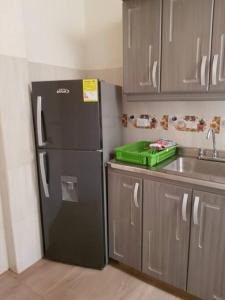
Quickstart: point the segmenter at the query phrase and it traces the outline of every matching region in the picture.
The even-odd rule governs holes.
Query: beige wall
[[[9,56],[26,57],[25,37],[24,30],[23,17],[22,0],[10,0],[6,1],[4,0],[0,0],[0,54],[8,55]]]
[[[42,257],[40,239],[41,241],[38,195],[34,143],[32,125],[32,119],[28,86],[29,81],[28,76],[28,67],[26,59],[0,55],[0,96],[1,100],[0,105],[0,121],[1,167],[1,182],[0,186],[2,201],[4,212],[4,218],[6,233],[6,237],[9,261],[9,267],[16,272],[20,272]]]
[[[122,0],[85,0],[85,55],[84,60],[86,69],[101,69],[122,68]]]
[[[27,55],[27,59],[32,62],[34,62],[71,68],[82,69],[83,67],[83,48],[85,24],[84,21],[84,0],[27,0],[23,0],[24,21]]]

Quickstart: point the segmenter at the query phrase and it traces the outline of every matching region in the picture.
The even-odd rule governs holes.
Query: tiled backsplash
[[[122,123],[124,128],[126,128],[130,125],[136,128],[149,130],[154,129],[169,130],[173,128],[178,131],[189,132],[195,133],[204,132],[210,128],[214,130],[216,134],[220,134],[221,128],[225,123],[225,119],[223,119],[219,116],[214,116],[211,120],[204,117],[195,115],[175,116],[170,116],[166,114],[162,115],[152,115],[146,114],[134,115],[130,115],[123,113],[122,118]]]
[[[137,140],[147,139],[148,140],[152,140],[160,138],[169,138],[174,140],[179,144],[183,146],[199,147],[212,148],[212,141],[206,139],[206,133],[208,128],[213,127],[217,133],[217,147],[222,150],[225,149],[225,103],[221,101],[209,102],[196,102],[192,101],[178,102],[128,102],[124,98],[124,120],[127,113],[127,128],[124,128],[124,142],[127,143]],[[137,128],[135,120],[141,117],[146,118],[149,116],[150,123],[150,128]],[[152,127],[152,122],[153,118],[156,125]]]

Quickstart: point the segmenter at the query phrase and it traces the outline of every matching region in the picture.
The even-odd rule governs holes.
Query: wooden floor
[[[9,271],[0,276],[0,300],[39,300],[43,299],[54,300],[138,300],[169,300],[182,299],[157,288],[144,281],[132,275],[113,264],[109,265],[102,271],[98,271],[51,262],[42,260],[26,271],[19,275]]]

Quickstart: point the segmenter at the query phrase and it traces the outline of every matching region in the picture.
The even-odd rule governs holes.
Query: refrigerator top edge
[[[37,145],[37,151],[41,151],[45,152],[49,150],[54,151],[59,151],[72,152],[70,151],[77,152],[85,152],[89,153],[96,152],[103,153],[103,149],[84,149],[68,148],[58,147],[58,148],[46,146],[47,147],[43,146],[43,147]]]
[[[65,83],[81,81],[85,80],[94,79],[98,81],[99,83],[108,85],[117,87],[122,88],[120,85],[116,85],[101,79],[97,78],[93,78],[95,77],[91,78],[76,79],[58,80],[54,80],[38,81],[33,81],[31,82],[32,86],[38,84],[36,85],[43,84],[58,83],[62,83],[66,82]]]

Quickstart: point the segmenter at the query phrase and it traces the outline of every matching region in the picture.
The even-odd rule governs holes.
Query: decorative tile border
[[[178,116],[174,116],[170,117],[170,116],[166,114],[160,117],[153,115],[148,114],[134,115],[122,114],[122,124],[125,129],[130,124],[135,128],[139,128],[148,130],[149,129],[157,129],[168,130],[173,127],[176,131],[189,132],[197,133],[206,131],[209,128],[213,128],[218,135],[221,130],[221,125],[222,121],[220,116],[216,116],[211,120],[206,120],[208,119],[203,117],[192,115]]]
[[[207,126],[207,121],[203,118],[201,118],[197,116],[189,116],[187,115],[183,117],[173,117],[172,120],[172,124],[175,128],[177,131],[196,132],[203,132],[206,130]]]
[[[215,116],[210,124],[210,127],[216,131],[214,132],[218,134],[220,133],[221,125],[221,117],[216,116],[216,118]]]

